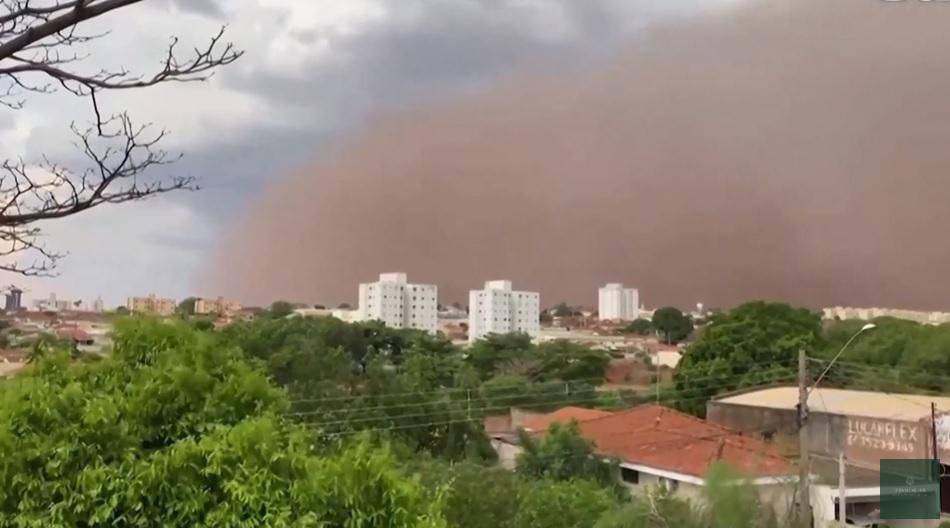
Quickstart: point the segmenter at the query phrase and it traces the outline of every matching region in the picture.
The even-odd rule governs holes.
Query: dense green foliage
[[[605,489],[612,489],[622,496],[624,492],[619,482],[619,467],[616,461],[594,457],[593,444],[581,436],[576,421],[565,425],[553,422],[543,437],[537,438],[523,431],[519,433],[521,446],[523,451],[517,458],[517,472],[528,477],[553,479],[557,481],[588,480],[597,483]]]
[[[411,465],[410,471],[418,474],[433,496],[441,495],[444,506],[442,512],[449,526],[455,528],[591,528],[604,513],[618,508],[622,503],[612,491],[586,480],[569,480],[559,481],[526,477],[495,467],[488,467],[468,462],[449,464],[437,461],[426,461]]]
[[[663,307],[655,311],[652,318],[652,325],[661,339],[668,343],[677,343],[684,340],[689,337],[693,330],[693,323],[690,317],[675,307]]]
[[[548,528],[552,527],[619,528],[773,528],[795,526],[791,519],[779,523],[770,508],[760,504],[752,486],[737,480],[737,475],[724,466],[715,466],[708,475],[702,503],[692,503],[679,499],[660,489],[649,490],[646,494],[621,498],[610,490],[586,479],[563,480],[529,477],[499,469],[466,462],[452,464],[428,459],[410,464],[408,471],[419,475],[432,496],[441,495],[443,502],[443,514],[449,526],[459,528]]]
[[[139,320],[118,323],[113,356],[93,363],[73,365],[66,354],[50,354],[14,381],[0,384],[0,500],[0,527],[159,526],[314,526],[443,526],[443,520],[417,484],[401,475],[390,453],[357,442],[333,455],[317,456],[306,430],[285,423],[279,415],[289,407],[283,391],[271,385],[265,374],[238,350],[223,345],[186,325]]]
[[[176,305],[175,313],[182,316],[190,316],[195,314],[195,309],[197,298],[193,297],[188,297],[183,300]]]
[[[520,507],[513,520],[512,528],[592,528],[599,518],[616,505],[614,498],[608,491],[594,483],[586,480],[560,481],[541,480],[528,487],[520,495]]]
[[[796,526],[791,518],[780,523],[773,511],[759,503],[756,492],[752,485],[739,480],[737,475],[724,466],[713,466],[706,478],[706,485],[703,491],[703,502],[688,503],[659,490],[634,500],[622,508],[613,510],[601,518],[594,528],[776,528],[780,526]]]
[[[851,343],[845,353],[828,374],[827,383],[831,385],[898,391],[929,390],[939,392],[950,392],[950,323],[939,326],[923,325],[909,321],[890,318],[879,318],[873,321],[877,328],[863,333]],[[817,351],[817,355],[827,360],[834,356],[866,323],[858,320],[834,321],[824,331],[825,346]],[[825,367],[822,362],[811,366],[815,371]]]
[[[820,317],[815,313],[780,303],[752,302],[740,306],[729,312],[716,315],[711,318],[701,336],[692,344],[675,372],[676,407],[700,416],[705,415],[705,402],[717,394],[740,388],[793,380],[796,370],[796,362],[799,349],[814,350],[822,344]]]
[[[808,372],[810,379],[816,380],[829,361],[854,337],[850,344],[822,381],[823,386],[902,392],[934,391],[944,393],[950,390],[950,325],[932,326],[891,318],[874,319],[875,328],[859,333],[866,321],[853,320],[828,322],[823,326],[819,315],[808,310],[779,303],[751,302],[712,317],[702,333],[690,347],[674,376],[676,391],[669,401],[684,410],[700,415],[704,414],[706,401],[717,394],[743,388],[780,382],[795,382],[798,350],[804,350],[809,357]]]
[[[551,309],[551,314],[555,317],[569,317],[574,314],[574,310],[564,302],[561,302]]]
[[[295,308],[294,304],[286,301],[275,301],[270,306],[267,311],[262,314],[265,317],[276,319],[285,317],[291,314]]]
[[[492,336],[466,353],[439,337],[372,324],[347,324],[332,318],[264,318],[217,331],[201,331],[184,321],[118,320],[111,356],[93,361],[78,361],[52,344],[23,375],[0,384],[0,523],[0,528],[127,526],[313,527],[594,528],[657,526],[728,526],[696,520],[724,519],[741,527],[763,526],[754,497],[727,492],[708,511],[667,497],[630,499],[618,482],[616,464],[598,460],[575,426],[554,426],[544,438],[523,438],[524,448],[516,473],[489,466],[493,453],[482,428],[482,418],[515,405],[547,410],[570,404],[603,403],[590,381],[604,376],[605,354],[561,341],[536,346],[522,336]],[[644,512],[644,524],[615,524],[641,518],[629,513]]]
[[[653,334],[655,330],[653,323],[649,320],[642,318],[638,318],[630,323],[629,325],[624,328],[624,332],[645,336]]]
[[[385,432],[414,448],[452,459],[473,457],[483,459],[495,456],[480,425],[485,415],[506,413],[513,404],[543,410],[579,403],[594,404],[600,399],[593,389],[602,378],[609,359],[606,353],[566,342],[553,342],[536,346],[526,334],[490,335],[464,352],[445,339],[419,331],[390,329],[379,323],[348,324],[330,317],[298,317],[277,319],[267,318],[231,326],[222,331],[222,339],[265,363],[274,380],[287,388],[292,397],[294,416],[326,437],[357,431]]]

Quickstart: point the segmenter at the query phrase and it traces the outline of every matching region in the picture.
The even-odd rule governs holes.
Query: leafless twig
[[[174,177],[163,180],[145,179],[145,173],[150,169],[173,162],[180,157],[166,153],[158,145],[168,132],[146,125],[135,125],[127,112],[104,116],[99,98],[102,92],[145,88],[168,82],[200,82],[208,79],[216,68],[237,60],[243,53],[224,40],[224,28],[212,36],[204,47],[196,48],[185,58],[178,53],[179,39],[172,36],[157,70],[149,74],[135,74],[125,69],[82,70],[91,54],[79,48],[106,37],[109,33],[85,34],[79,31],[83,22],[139,3],[144,0],[0,0],[0,80],[8,84],[0,90],[0,104],[11,110],[23,109],[28,96],[47,94],[60,90],[90,100],[93,118],[89,126],[71,125],[77,147],[86,162],[79,167],[67,167],[45,159],[27,164],[21,159],[3,161],[0,170],[0,269],[28,275],[50,275],[63,255],[49,250],[39,242],[43,234],[35,222],[66,217],[102,205],[138,200],[176,190],[197,188],[192,177]],[[33,259],[26,263],[15,260],[28,253]]]

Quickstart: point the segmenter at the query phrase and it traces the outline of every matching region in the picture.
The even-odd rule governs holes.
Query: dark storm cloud
[[[540,18],[560,10],[562,1],[554,0],[530,6],[522,2],[474,2],[469,0],[420,3],[418,11],[406,14],[394,9],[395,14],[373,23],[354,34],[335,34],[313,31],[298,32],[293,36],[305,44],[313,44],[317,38],[327,40],[327,54],[317,54],[298,71],[278,72],[226,72],[224,77],[230,86],[257,94],[281,105],[301,107],[309,115],[333,116],[334,124],[346,125],[373,110],[383,110],[418,101],[428,101],[478,89],[513,71],[529,68],[541,69],[568,64],[603,53],[621,35],[622,27],[604,20],[592,25],[589,14],[608,11],[604,0],[590,0],[588,8],[567,10],[563,25],[580,31],[557,37],[555,28],[538,27]]]
[[[815,305],[839,303],[944,308],[950,295],[950,249],[944,233],[950,222],[950,104],[950,79],[941,50],[950,48],[944,9],[939,4],[858,0],[778,0],[754,3],[736,13],[657,27],[615,60],[595,71],[555,72],[515,80],[456,101],[424,106],[376,120],[337,146],[324,160],[295,171],[285,183],[274,187],[232,232],[215,268],[218,286],[247,300],[266,301],[281,297],[328,302],[354,299],[357,283],[384,271],[407,271],[414,280],[439,283],[442,301],[464,300],[464,291],[494,277],[513,279],[518,287],[540,290],[546,305],[563,299],[593,304],[596,286],[617,280],[640,287],[646,303],[726,305],[751,298],[772,297]]]
[[[318,157],[336,136],[353,129],[368,116],[414,104],[442,100],[465,93],[477,92],[515,71],[545,70],[577,64],[582,60],[604,55],[621,37],[624,30],[617,21],[590,26],[590,13],[614,12],[607,0],[585,2],[586,8],[569,11],[565,24],[582,28],[579,33],[556,40],[542,28],[530,28],[531,21],[558,7],[567,0],[551,0],[532,7],[508,0],[478,3],[472,0],[421,2],[412,15],[386,17],[350,34],[328,35],[326,31],[298,31],[292,36],[304,44],[315,44],[320,39],[329,39],[329,51],[307,61],[299,71],[268,72],[263,66],[241,73],[238,68],[221,70],[217,79],[227,87],[255,94],[284,113],[291,109],[296,122],[285,127],[248,127],[243,133],[225,143],[202,149],[189,148],[186,157],[170,169],[176,174],[196,175],[205,191],[182,198],[217,225],[227,221],[256,198],[262,187],[276,181],[291,168]],[[254,60],[255,47],[244,60]]]

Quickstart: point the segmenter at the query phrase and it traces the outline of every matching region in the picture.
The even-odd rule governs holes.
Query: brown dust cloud
[[[742,3],[728,13],[693,18],[643,32],[611,60],[585,69],[516,77],[481,93],[380,117],[339,142],[319,161],[279,178],[232,229],[216,255],[213,281],[219,289],[248,302],[264,303],[280,298],[330,304],[355,301],[358,281],[373,281],[379,272],[407,271],[410,281],[439,284],[441,302],[466,301],[466,292],[489,279],[510,278],[517,289],[540,291],[545,307],[562,300],[595,306],[597,287],[611,281],[638,287],[646,305],[727,306],[750,299],[779,299],[806,305],[882,305],[931,309],[950,308],[950,4],[870,0],[773,0]]]

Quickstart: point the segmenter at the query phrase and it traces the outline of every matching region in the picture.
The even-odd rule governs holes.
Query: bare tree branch
[[[8,85],[0,90],[0,103],[12,111],[23,108],[26,94],[40,95],[52,93],[59,89],[80,97],[89,97],[94,120],[88,125],[70,124],[76,147],[85,161],[70,168],[46,158],[29,163],[21,159],[3,161],[0,165],[0,270],[22,274],[44,276],[53,274],[57,263],[64,255],[48,249],[41,243],[42,233],[36,222],[67,217],[101,205],[140,200],[172,191],[197,189],[194,178],[177,176],[155,179],[145,177],[149,171],[176,161],[181,155],[170,155],[158,146],[168,132],[148,125],[136,125],[125,111],[105,118],[100,105],[101,92],[145,88],[168,82],[195,82],[210,79],[215,68],[232,63],[244,53],[223,40],[224,28],[213,35],[207,45],[182,58],[177,54],[178,38],[172,37],[157,71],[147,75],[136,75],[123,68],[88,72],[77,70],[91,55],[73,48],[107,37],[109,33],[83,34],[77,31],[83,22],[138,3],[144,0],[0,0],[0,81],[5,80]],[[17,257],[32,255],[32,260]]]

